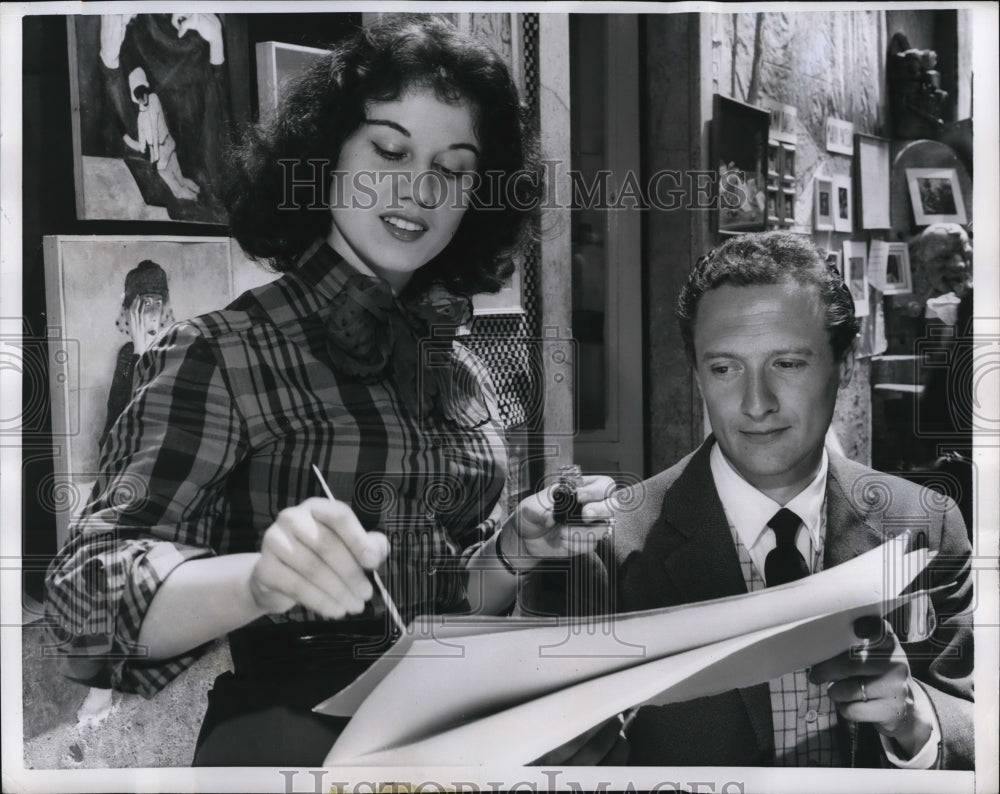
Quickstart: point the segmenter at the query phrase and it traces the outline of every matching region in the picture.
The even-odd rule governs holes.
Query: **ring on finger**
[[[860,682],[861,700],[863,702],[867,702],[868,698],[866,690],[866,685],[864,681]]]

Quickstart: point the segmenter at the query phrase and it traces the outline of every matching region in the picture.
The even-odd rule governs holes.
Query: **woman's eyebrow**
[[[372,125],[386,126],[400,133],[408,138],[412,137],[411,133],[404,127],[396,122],[385,119],[370,119],[365,119],[365,124]],[[479,150],[474,144],[468,143],[455,143],[448,146],[449,150],[463,149],[471,152],[478,157],[482,156]]]
[[[380,125],[389,127],[408,137],[412,137],[410,132],[406,128],[394,121],[379,119],[369,119],[365,119],[365,123],[369,125]]]

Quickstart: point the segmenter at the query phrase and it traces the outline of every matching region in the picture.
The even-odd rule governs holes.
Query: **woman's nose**
[[[444,187],[441,175],[432,170],[424,170],[417,172],[406,172],[401,180],[400,193],[400,198],[410,198],[421,207],[433,209],[439,206],[444,192]]]

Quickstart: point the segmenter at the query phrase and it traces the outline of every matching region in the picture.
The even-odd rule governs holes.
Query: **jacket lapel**
[[[655,552],[663,562],[665,576],[664,585],[683,595],[685,603],[746,593],[746,587],[728,523],[711,474],[710,453],[714,438],[710,437],[697,451],[684,471],[666,492],[663,510],[650,535],[647,551]],[[654,544],[662,547],[654,550]]]
[[[689,465],[667,492],[662,513],[651,534],[650,545],[661,544],[661,549],[649,550],[661,553],[665,576],[665,585],[682,592],[686,603],[746,593],[747,589],[728,522],[711,474],[710,451],[715,438],[710,436],[694,455]],[[769,689],[766,683],[739,691],[752,725],[757,746],[762,751],[773,746],[773,727]]]
[[[851,469],[845,458],[831,453],[829,457],[829,467],[826,496],[826,535],[824,547],[824,568],[833,567],[881,545],[885,540],[880,511],[862,508],[862,499],[868,498],[875,506],[879,501],[879,493],[869,493],[869,489],[879,489],[878,483],[865,484]]]

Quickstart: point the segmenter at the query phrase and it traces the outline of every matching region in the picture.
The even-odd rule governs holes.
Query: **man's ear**
[[[856,342],[852,344],[842,356],[839,366],[839,387],[844,388],[849,385],[852,379],[855,365]]]
[[[699,393],[703,394],[699,368],[698,369],[696,358],[688,355],[687,360],[696,385],[698,386]]]

